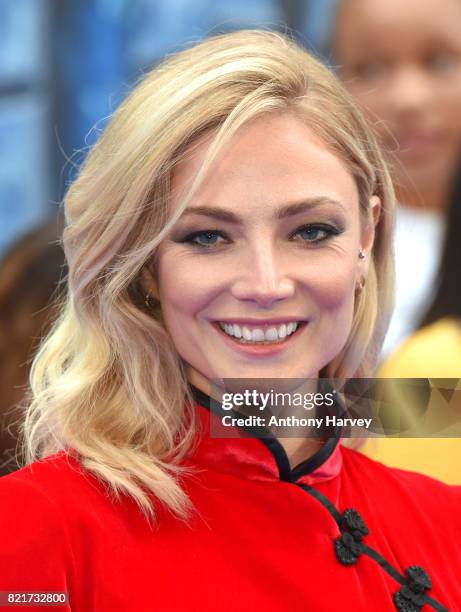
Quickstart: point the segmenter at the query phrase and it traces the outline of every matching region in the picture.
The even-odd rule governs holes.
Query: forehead
[[[219,153],[189,207],[204,205],[222,206],[228,208],[250,209],[260,214],[268,214],[271,205],[277,206],[281,203],[300,200],[309,197],[323,197],[338,200],[349,210],[358,209],[358,194],[355,180],[343,161],[331,151],[307,124],[299,118],[288,113],[260,117],[249,122],[241,127]],[[201,138],[195,145],[191,154],[179,164],[172,176],[172,204],[176,209],[203,164],[204,158],[215,132]]]
[[[396,54],[408,48],[418,49],[424,44],[451,44],[461,48],[459,32],[461,24],[461,0],[344,0],[339,9],[335,27],[334,44],[337,56],[341,59],[346,58],[352,50],[365,55],[372,49],[376,47],[392,48]]]

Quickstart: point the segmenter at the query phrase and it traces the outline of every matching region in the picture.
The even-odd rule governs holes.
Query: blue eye
[[[184,243],[185,242],[202,247],[210,247],[215,246],[218,242],[218,238],[223,237],[221,232],[214,230],[204,230],[202,231],[198,231],[191,234],[184,239]]]
[[[320,242],[327,239],[332,235],[335,235],[339,233],[335,228],[328,226],[310,225],[306,225],[301,227],[296,231],[294,235],[299,235],[304,242],[311,243]]]
[[[317,224],[307,224],[296,229],[289,237],[291,240],[298,236],[301,238],[297,241],[303,244],[308,244],[319,243],[342,232],[334,227],[329,225]],[[223,244],[229,243],[228,237],[222,232],[218,230],[202,230],[193,232],[178,241],[187,244],[204,249],[216,249],[219,245],[223,246]]]
[[[319,235],[322,231],[325,235],[325,230],[322,230],[318,228],[312,227],[307,227],[300,230],[299,230],[298,234],[304,239],[308,241],[316,241],[319,237]]]

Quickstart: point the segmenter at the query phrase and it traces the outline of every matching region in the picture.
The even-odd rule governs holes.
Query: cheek
[[[350,261],[346,264],[342,263],[325,270],[324,274],[316,280],[317,312],[317,321],[314,321],[314,337],[317,336],[318,348],[324,361],[324,365],[330,362],[343,348],[349,337],[352,326],[354,315],[356,272],[354,262]]]
[[[442,100],[439,106],[440,111],[443,115],[444,125],[447,131],[447,135],[456,146],[461,147],[461,115],[459,111],[461,104],[461,76],[455,90],[449,94],[445,100]],[[458,150],[456,154],[460,154]]]
[[[191,316],[203,310],[213,297],[215,289],[219,282],[216,271],[207,267],[208,272],[204,273],[204,263],[200,257],[190,258],[182,256],[176,256],[172,253],[163,255],[159,260],[158,275],[160,291],[160,297],[165,322],[169,328],[180,324],[180,319]]]
[[[356,272],[356,262],[351,259],[345,252],[342,257],[332,257],[329,262],[324,261],[315,268],[310,270],[310,274],[306,274],[304,284],[307,292],[314,296],[319,310],[321,314],[337,314],[340,309],[349,305],[354,295]]]
[[[187,256],[171,253],[159,258],[158,274],[163,318],[170,333],[184,335],[187,329],[193,331],[195,327],[185,325],[214,314],[222,307],[226,309],[230,300],[235,307],[235,300],[232,296],[232,286],[236,279],[236,262],[214,262],[211,255],[197,255]],[[351,239],[351,244],[344,245],[331,252],[312,252],[309,258],[306,254],[301,265],[299,256],[286,267],[292,271],[291,275],[300,299],[296,301],[295,307],[316,319],[322,320],[348,317],[353,304],[357,260],[350,255],[356,251],[355,234]]]
[[[328,281],[324,281],[319,287],[318,291],[321,291],[322,303],[323,308],[327,310],[335,310],[341,307],[346,302],[348,302],[353,292],[353,275],[349,273],[340,274],[337,272],[331,275]]]

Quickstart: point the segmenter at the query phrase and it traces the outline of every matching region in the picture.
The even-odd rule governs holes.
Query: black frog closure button
[[[432,583],[430,578],[425,569],[418,565],[414,565],[406,568],[407,583],[400,588],[393,596],[394,602],[396,607],[399,612],[420,612],[425,602],[425,592],[431,589]]]
[[[360,555],[363,551],[363,537],[370,533],[360,513],[355,508],[348,508],[342,513],[340,526],[341,534],[334,542],[335,553],[339,562],[346,566],[356,563]]]

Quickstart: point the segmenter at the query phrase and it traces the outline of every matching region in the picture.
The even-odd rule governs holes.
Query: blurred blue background
[[[140,76],[166,54],[180,49],[210,34],[248,27],[265,27],[292,32],[296,38],[320,56],[324,56],[329,20],[335,0],[172,0],[168,2],[159,0],[0,0],[0,255],[17,239],[52,213],[63,196],[75,170],[107,119]]]

